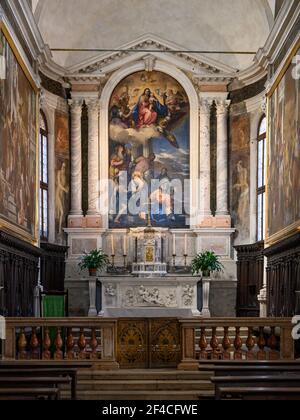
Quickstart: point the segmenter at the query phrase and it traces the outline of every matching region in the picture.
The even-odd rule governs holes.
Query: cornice
[[[174,57],[187,63],[195,72],[203,70],[212,73],[223,73],[233,75],[238,71],[232,67],[223,64],[213,59],[199,54],[179,53],[171,52],[186,49],[180,45],[179,45],[163,39],[153,34],[149,33],[129,43],[122,45],[117,49],[124,50],[148,50],[150,51],[154,49],[164,53],[170,51],[170,57]],[[90,73],[102,71],[106,67],[116,61],[119,61],[133,54],[139,54],[146,57],[148,52],[136,53],[128,51],[121,51],[112,53],[102,54],[82,62],[77,65],[73,66],[68,69],[68,73]],[[149,53],[154,56],[160,53],[153,53]]]
[[[41,105],[67,114],[68,112],[68,105],[67,101],[62,98],[58,96],[53,94],[45,89],[42,89],[41,94]]]
[[[209,57],[200,54],[168,52],[172,51],[185,50],[183,47],[152,34],[147,34],[119,48],[130,51],[103,54],[89,59],[69,68],[64,68],[54,62],[50,48],[44,42],[27,0],[7,0],[8,5],[14,16],[26,43],[32,55],[39,65],[35,68],[53,80],[62,82],[70,80],[82,83],[93,81],[95,77],[101,78],[112,73],[121,67],[134,61],[145,60],[145,70],[152,66],[151,61],[158,59],[173,65],[199,79],[199,83],[232,84],[235,89],[250,85],[262,79],[268,74],[268,70],[285,44],[300,13],[300,0],[290,0],[285,2],[278,15],[273,28],[265,44],[258,52],[252,65],[246,69],[239,72],[235,69]],[[141,52],[139,53],[131,52],[130,49],[159,50],[154,53]],[[3,13],[0,7],[0,19]]]

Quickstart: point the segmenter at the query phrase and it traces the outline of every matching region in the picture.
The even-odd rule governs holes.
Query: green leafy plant
[[[95,250],[93,250],[89,253],[84,253],[79,264],[80,269],[83,270],[87,269],[91,271],[103,270],[105,268],[110,264],[108,256],[106,255],[102,249],[97,250],[96,248]]]
[[[223,264],[220,262],[219,258],[215,253],[210,251],[206,251],[206,252],[198,254],[193,260],[191,266],[193,275],[198,274],[199,274],[201,271],[204,276],[205,277],[209,277],[212,272],[222,272],[224,268]]]

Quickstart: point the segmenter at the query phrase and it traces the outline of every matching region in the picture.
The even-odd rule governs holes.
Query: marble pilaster
[[[217,112],[217,207],[216,216],[225,217],[229,215],[228,202],[228,120],[228,109],[231,101],[225,100],[216,100]]]
[[[81,128],[82,106],[82,100],[73,100],[69,102],[71,109],[71,208],[69,220],[69,224],[77,223],[76,219],[81,219],[83,214],[82,209],[82,149]]]
[[[204,219],[212,215],[211,210],[211,156],[210,133],[210,126],[211,110],[212,100],[210,99],[203,98],[200,103],[200,196],[199,200],[200,216],[200,222],[202,223]]]
[[[98,227],[97,219],[99,222],[99,207],[98,203],[99,195],[99,190],[98,186],[99,180],[99,104],[98,100],[90,100],[86,102],[88,109],[88,124],[89,128],[88,133],[88,210],[87,214],[88,218],[91,223],[90,227]],[[94,224],[96,226],[91,226]]]

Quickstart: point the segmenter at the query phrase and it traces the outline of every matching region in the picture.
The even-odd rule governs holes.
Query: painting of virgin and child
[[[184,182],[189,179],[190,169],[190,152],[189,103],[186,93],[179,83],[169,76],[159,72],[138,72],[128,77],[119,84],[112,95],[110,106],[110,158],[109,167],[110,189],[110,228],[146,226],[150,221],[152,226],[182,228],[188,225],[187,203],[184,202]]]

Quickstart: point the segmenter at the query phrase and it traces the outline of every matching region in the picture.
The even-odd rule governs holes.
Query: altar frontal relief
[[[13,230],[23,233],[26,238],[33,239],[35,235],[36,217],[36,156],[37,134],[36,97],[35,91],[26,76],[4,34],[0,31],[0,56],[2,64],[2,76],[0,80],[0,212],[1,224],[9,227]]]
[[[155,72],[138,72],[126,78],[117,86],[112,95],[109,108],[110,122],[109,130],[110,136],[109,150],[110,154],[109,170],[110,200],[110,228],[124,227],[147,226],[151,220],[151,226],[180,228],[188,226],[189,202],[190,151],[190,110],[188,98],[184,90],[176,80],[166,74],[154,71]]]
[[[268,231],[269,237],[290,233],[298,227],[300,223],[300,202],[299,198],[300,194],[300,79],[295,58],[300,55],[300,49],[270,98],[269,150],[268,203]]]

